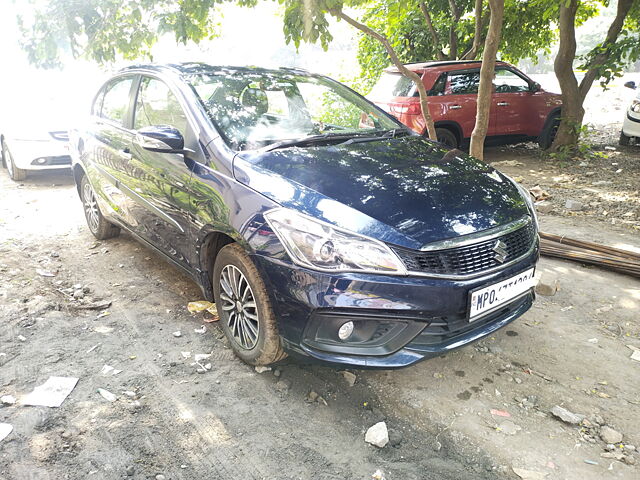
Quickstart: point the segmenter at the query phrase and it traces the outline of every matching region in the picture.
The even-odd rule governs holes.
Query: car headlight
[[[313,269],[331,272],[343,272],[347,271],[392,274],[406,274],[406,269],[400,259],[382,242],[350,232],[320,221],[286,208],[277,208],[264,213],[265,218],[284,246],[288,254],[296,264]]]
[[[640,100],[636,99],[632,100],[631,109],[633,112],[640,113]]]

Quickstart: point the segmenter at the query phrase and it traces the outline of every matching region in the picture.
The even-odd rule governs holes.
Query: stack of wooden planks
[[[578,240],[562,236],[540,232],[541,244],[541,254],[545,256],[560,258],[598,266],[634,276],[640,277],[640,254],[629,251],[606,246],[596,243]]]

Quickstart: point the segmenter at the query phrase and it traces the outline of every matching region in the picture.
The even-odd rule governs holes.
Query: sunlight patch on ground
[[[624,289],[624,292],[629,295],[629,296],[638,300],[640,300],[640,289]]]
[[[178,418],[190,424],[196,428],[200,437],[204,438],[210,445],[220,445],[230,442],[232,438],[228,431],[220,419],[212,414],[207,414],[203,417],[197,418],[192,411],[179,401],[174,401],[178,412]]]

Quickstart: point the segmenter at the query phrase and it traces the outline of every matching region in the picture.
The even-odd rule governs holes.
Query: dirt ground
[[[399,371],[352,371],[358,378],[351,388],[338,370],[288,361],[274,371],[259,373],[234,358],[216,324],[203,322],[205,315],[187,313],[186,303],[200,298],[199,290],[187,277],[127,235],[97,244],[86,227],[70,174],[36,174],[20,185],[11,182],[3,170],[0,183],[0,395],[15,395],[17,404],[0,406],[0,421],[13,425],[13,432],[0,443],[0,479],[203,479],[370,479],[379,469],[387,480],[434,479],[638,479],[640,455],[628,445],[640,447],[640,362],[632,360],[629,345],[640,347],[640,280],[575,263],[542,258],[537,271],[557,276],[561,288],[555,296],[541,297],[526,315],[488,339],[448,355]],[[517,160],[517,165],[499,167],[529,187],[538,184],[550,194],[554,210],[541,216],[542,230],[640,250],[638,189],[640,146],[615,155],[617,160],[599,158],[585,167],[542,158],[525,146],[489,148],[487,161]],[[51,376],[78,376],[78,384],[60,408],[22,406],[19,399]],[[363,442],[366,429],[383,418],[391,430],[392,445],[379,449]],[[549,414],[554,405],[586,417],[579,426],[565,423]],[[600,435],[606,425],[624,435],[610,453]],[[198,374],[193,355],[209,354],[210,370]],[[569,213],[564,206],[569,197],[589,207]],[[97,392],[100,387],[118,396],[110,403]],[[109,301],[111,306],[89,311],[82,306]],[[624,162],[624,174],[610,173],[615,161]],[[116,375],[102,375],[104,364],[123,371]],[[312,390],[326,401],[308,402]],[[614,182],[594,186],[590,178]],[[554,180],[563,174],[572,178],[568,183]],[[584,170],[597,172],[592,177],[579,174]]]

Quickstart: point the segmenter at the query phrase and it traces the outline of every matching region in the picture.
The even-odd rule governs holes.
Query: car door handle
[[[126,160],[130,160],[132,157],[130,150],[128,147],[126,147],[122,150],[121,151],[122,157],[126,159]]]
[[[455,110],[462,109],[462,106],[460,105],[453,105],[449,108],[452,110]]]
[[[507,106],[510,104],[507,102],[497,102],[497,105],[500,106]]]

